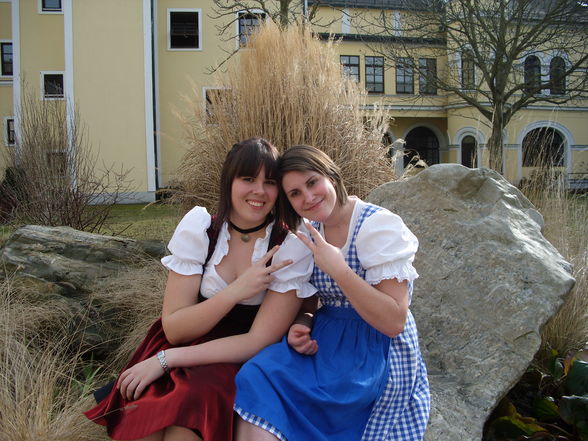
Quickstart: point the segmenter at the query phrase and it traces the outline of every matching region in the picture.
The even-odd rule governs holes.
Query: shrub
[[[240,51],[232,61],[238,64],[216,78],[221,89],[208,91],[208,113],[195,98],[188,98],[189,112],[182,115],[187,132],[188,151],[179,170],[182,191],[178,195],[185,204],[215,207],[221,166],[226,153],[235,142],[255,136],[267,138],[280,149],[299,144],[310,144],[324,151],[341,167],[350,193],[363,197],[376,186],[392,179],[392,170],[382,140],[388,120],[379,109],[365,111],[366,93],[356,82],[343,77],[334,49],[335,41],[321,42],[304,28],[292,26],[280,31],[273,23],[266,23],[249,39],[248,50]]]
[[[20,131],[15,148],[7,150],[7,163],[11,165],[10,185],[5,186],[8,198],[12,201],[10,209],[16,223],[28,223],[55,226],[63,225],[91,232],[99,232],[107,218],[111,208],[119,201],[130,185],[126,179],[128,171],[98,164],[97,153],[93,152],[85,137],[78,111],[69,116],[66,108],[72,104],[51,100],[40,100],[25,89],[19,113]]]

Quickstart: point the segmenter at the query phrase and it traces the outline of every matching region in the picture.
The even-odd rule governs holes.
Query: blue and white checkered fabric
[[[352,308],[352,306],[332,278],[315,266],[310,282],[318,289],[318,294],[323,305],[348,308]],[[366,206],[360,215],[356,223],[351,239],[345,259],[350,268],[362,278],[365,278],[366,271],[361,265],[357,256],[356,237],[364,221],[370,216],[382,208],[367,203]],[[318,222],[311,222],[314,228],[318,230],[320,226]]]
[[[261,428],[277,437],[281,441],[287,441],[286,437],[276,428],[271,424],[262,418],[248,412],[237,406],[234,406],[234,409],[242,419]]]
[[[374,406],[362,437],[362,441],[419,441],[423,439],[429,417],[430,405],[429,389],[425,365],[420,353],[414,319],[409,310],[404,332],[391,340],[389,354],[390,374],[384,391]]]

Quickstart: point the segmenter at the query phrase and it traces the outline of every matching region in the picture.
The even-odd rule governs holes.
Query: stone
[[[425,169],[412,178],[384,184],[370,193],[367,200],[399,214],[419,239],[420,245],[414,264],[421,277],[415,282],[411,310],[417,323],[422,352],[427,364],[431,390],[432,409],[425,440],[430,441],[479,441],[482,437],[484,423],[501,398],[516,384],[529,365],[540,346],[540,329],[559,308],[574,284],[570,266],[542,234],[543,218],[525,196],[496,172],[488,169],[471,169],[455,164],[439,164]]]
[[[122,269],[135,265],[145,258],[158,258],[163,256],[165,252],[164,242],[150,241],[139,241],[127,238],[107,236],[79,231],[69,227],[52,227],[33,225],[27,225],[16,230],[0,250],[0,264],[5,272],[17,277],[35,278],[46,283],[48,287],[65,295],[74,296],[90,291],[95,283],[114,275]]]
[[[105,280],[133,267],[137,267],[147,259],[161,258],[165,253],[165,246],[163,242],[155,241],[142,241],[83,232],[67,227],[53,227],[30,225],[22,227],[15,231],[0,250],[0,278],[9,276],[14,295],[32,305],[42,303],[58,305],[66,312],[63,318],[65,324],[72,326],[71,335],[79,336],[78,351],[90,350],[94,359],[104,359],[116,349],[117,340],[113,338],[112,330],[114,326],[111,308],[100,304],[93,295],[93,291]]]

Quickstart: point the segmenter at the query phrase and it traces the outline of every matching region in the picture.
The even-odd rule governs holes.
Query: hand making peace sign
[[[248,299],[267,289],[272,281],[272,273],[281,269],[293,263],[292,259],[289,259],[266,266],[280,247],[277,245],[270,250],[260,259],[252,265],[230,284],[231,288],[234,288],[238,302]]]
[[[341,272],[346,270],[349,268],[340,249],[328,243],[316,229],[309,223],[305,223],[306,226],[313,240],[308,239],[305,235],[299,232],[297,234],[298,238],[312,251],[315,264],[324,272],[328,274],[335,279]]]

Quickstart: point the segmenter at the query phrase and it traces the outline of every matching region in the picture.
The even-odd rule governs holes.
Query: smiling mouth
[[[264,206],[265,204],[266,203],[257,201],[247,200],[247,203],[252,206],[254,207],[258,207],[259,208]]]
[[[304,210],[306,211],[311,211],[315,209],[321,204],[322,200],[319,201],[309,207]]]

